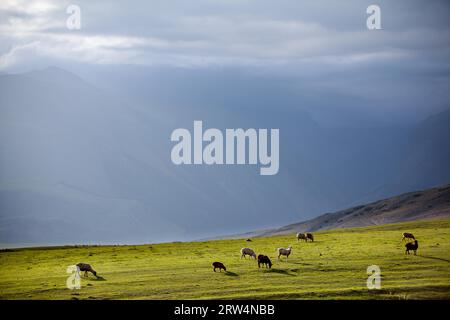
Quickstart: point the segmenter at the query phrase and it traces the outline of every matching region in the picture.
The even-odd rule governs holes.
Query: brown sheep
[[[307,239],[307,238],[305,233],[298,233],[297,236],[298,241],[303,240],[305,240],[306,243]]]
[[[214,272],[216,272],[216,268],[220,269],[219,270],[220,273],[222,269],[225,271],[226,271],[226,267],[222,264],[224,263],[218,262],[213,262],[213,268]]]
[[[402,241],[404,241],[406,239],[411,239],[415,240],[415,238],[413,234],[411,233],[405,233],[407,232],[403,233],[403,236]]]
[[[418,248],[418,242],[416,239],[414,242],[406,243],[405,247],[406,247],[405,255],[406,254],[410,254],[409,251],[413,251],[415,256],[416,254],[416,252]]]
[[[83,263],[79,263],[76,265],[82,273],[84,270],[84,276],[86,277],[88,276],[88,272],[91,272],[95,277],[99,277],[97,275],[97,273],[90,264]]]
[[[314,242],[314,238],[312,233],[306,233],[306,239],[307,237],[306,242],[308,239],[311,240],[313,242]]]

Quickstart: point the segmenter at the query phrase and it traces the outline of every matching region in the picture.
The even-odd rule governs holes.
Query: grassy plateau
[[[378,226],[335,230],[314,233],[315,242],[297,242],[296,235],[255,238],[250,243],[244,239],[138,245],[108,246],[74,246],[1,250],[0,255],[0,299],[450,299],[450,219],[412,222]],[[80,262],[90,263],[101,277],[97,279],[90,274],[88,278],[81,277],[81,289],[71,290],[66,287],[67,267]],[[272,269],[258,269],[256,260],[239,258],[241,247],[251,247],[258,253],[268,254],[274,264]],[[417,256],[404,254],[404,244],[401,240],[403,232],[412,232],[420,242]],[[367,289],[367,268],[372,264],[381,268],[381,289]],[[294,246],[288,261],[277,261],[276,247]],[[226,265],[227,272],[213,272],[211,263],[218,260]]]

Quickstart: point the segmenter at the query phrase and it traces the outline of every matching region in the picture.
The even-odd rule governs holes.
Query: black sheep
[[[215,273],[216,272],[216,268],[220,269],[219,270],[220,273],[222,269],[225,271],[226,271],[226,268],[223,263],[219,262],[215,262],[211,265],[213,265],[213,269]]]
[[[272,263],[268,256],[259,254],[261,255],[258,255],[258,268],[262,267],[261,266],[261,264],[267,267],[268,266],[270,270]]]
[[[409,251],[414,251],[414,255],[416,255],[416,252],[418,248],[418,241],[416,240],[413,242],[408,243],[405,245],[406,249],[405,254],[410,254]]]

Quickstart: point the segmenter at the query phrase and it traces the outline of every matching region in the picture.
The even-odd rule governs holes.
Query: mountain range
[[[309,220],[280,227],[226,237],[227,238],[235,238],[258,237],[280,235],[294,234],[300,232],[312,232],[336,229],[380,225],[401,222],[444,218],[450,216],[450,184],[438,187],[419,191],[411,192],[373,202],[368,204],[357,206],[331,213],[326,213],[315,218]]]
[[[178,81],[138,79],[122,77],[120,81],[113,81],[113,77],[85,78],[63,69],[53,67],[26,73],[0,75],[0,244],[139,243],[184,240],[238,233],[312,219],[320,214],[363,204],[402,193],[450,183],[450,109],[434,114],[414,123],[393,124],[376,121],[360,107],[360,101],[348,96],[333,96],[334,110],[325,108],[326,91],[312,94],[300,88],[295,97],[304,97],[298,101],[284,93],[276,95],[266,87],[251,87],[251,92],[245,92],[243,83],[251,83],[253,78],[237,79],[235,87],[222,87],[224,75],[216,75],[217,83],[213,84],[195,78],[177,77]],[[260,176],[255,166],[175,166],[170,159],[171,144],[170,135],[175,128],[191,128],[194,120],[202,120],[206,128],[280,128],[280,169],[277,175],[269,177]],[[181,90],[198,93],[198,99],[183,101]],[[241,100],[236,97],[237,92],[245,93]]]

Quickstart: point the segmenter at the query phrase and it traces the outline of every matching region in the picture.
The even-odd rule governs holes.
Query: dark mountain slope
[[[446,185],[440,187],[414,192],[407,193],[393,197],[339,211],[332,213],[328,213],[307,221],[288,225],[280,228],[245,234],[245,236],[266,236],[287,234],[299,232],[311,232],[323,230],[352,227],[377,225],[416,220],[437,218],[450,216],[450,185]]]

